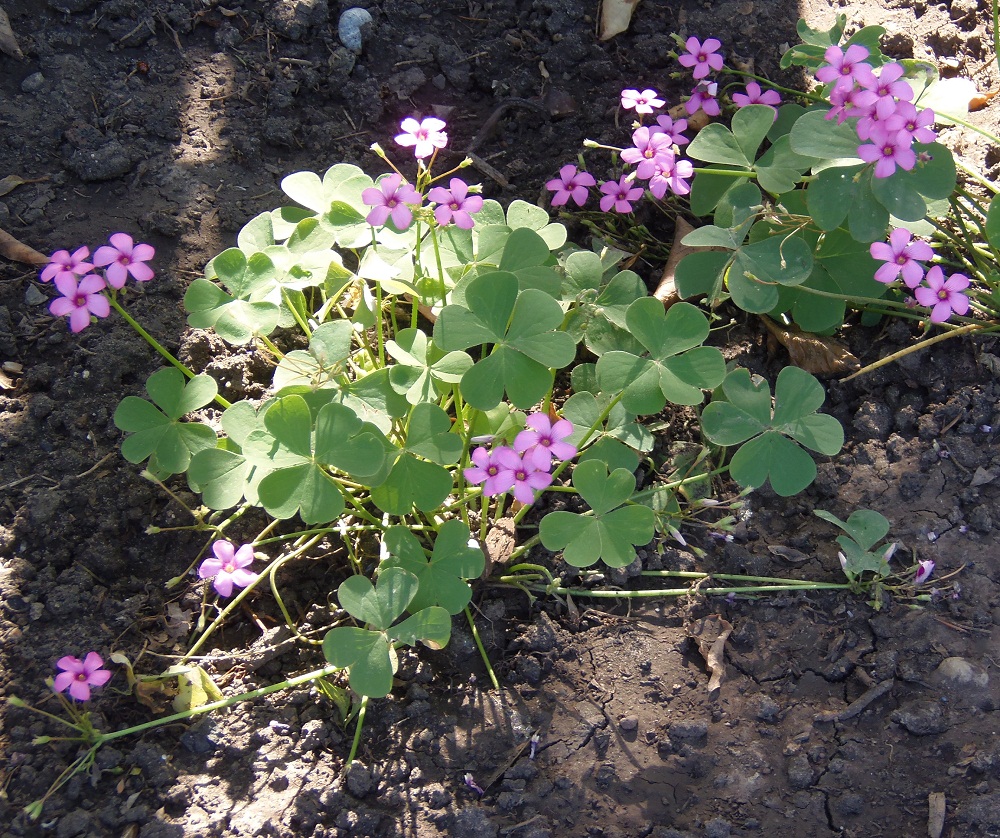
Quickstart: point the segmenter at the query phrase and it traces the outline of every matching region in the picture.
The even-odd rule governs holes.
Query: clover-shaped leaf
[[[652,451],[654,441],[652,434],[641,424],[635,421],[635,416],[627,412],[620,403],[613,405],[607,415],[601,419],[610,399],[606,394],[596,395],[590,392],[576,392],[565,402],[562,412],[563,417],[573,423],[574,431],[567,441],[579,448],[584,437],[589,433],[587,445],[593,444],[605,439],[615,439],[640,452]],[[596,425],[596,431],[590,432]]]
[[[567,256],[564,267],[563,299],[572,303],[565,329],[577,342],[583,340],[587,348],[596,355],[615,349],[641,354],[642,348],[628,332],[625,321],[626,310],[631,303],[647,294],[646,288],[640,277],[632,271],[622,271],[605,280],[603,263],[598,255],[590,251],[578,251]]]
[[[199,375],[187,381],[180,371],[171,366],[157,371],[147,379],[146,390],[154,403],[130,395],[121,401],[113,417],[116,428],[131,434],[122,444],[122,454],[129,462],[138,463],[150,457],[149,471],[162,476],[183,472],[188,468],[192,456],[199,450],[216,447],[217,436],[214,430],[202,423],[186,423],[181,421],[185,415],[206,405],[214,399],[218,392],[216,382],[208,375]]]
[[[193,455],[187,473],[188,482],[191,488],[202,495],[202,502],[211,509],[221,510],[233,507],[245,497],[252,505],[257,503],[257,486],[268,470],[260,463],[252,463],[242,454],[242,446],[247,436],[254,430],[264,428],[263,419],[266,408],[258,411],[246,400],[234,404],[224,412],[221,421],[227,437],[219,441],[219,447],[200,450]]]
[[[285,177],[281,184],[282,189],[290,198],[312,212],[306,213],[296,208],[285,208],[272,215],[276,237],[285,239],[291,235],[295,225],[305,216],[315,214],[323,228],[334,237],[337,244],[351,249],[371,242],[371,227],[365,220],[367,209],[362,200],[362,192],[373,185],[373,180],[358,167],[348,164],[338,164],[328,169],[321,180],[317,174],[310,172],[298,172]]]
[[[360,480],[379,473],[384,459],[384,448],[378,437],[365,427],[353,410],[342,404],[327,404],[319,409],[314,425],[308,402],[297,394],[277,399],[264,414],[265,430],[253,430],[245,440],[244,453],[248,460],[261,463],[272,471],[259,483],[258,492],[260,502],[270,514],[279,519],[291,518],[297,511],[305,523],[328,523],[343,513],[345,503],[339,484],[327,469],[333,467]]]
[[[617,469],[609,475],[605,464],[596,460],[578,463],[573,472],[573,485],[594,512],[591,516],[561,511],[549,513],[540,522],[539,533],[543,545],[549,550],[563,550],[564,560],[576,567],[588,567],[601,560],[610,567],[624,567],[635,559],[635,546],[645,545],[653,538],[655,517],[651,507],[634,504],[622,506],[631,496],[635,487],[635,477],[625,469]]]
[[[769,480],[774,491],[783,497],[793,495],[808,486],[816,476],[816,467],[812,458],[800,445],[829,456],[839,453],[844,441],[843,428],[833,416],[815,413],[825,399],[823,388],[813,376],[796,367],[785,367],[776,380],[773,410],[768,384],[762,380],[754,381],[746,369],[736,369],[728,375],[722,385],[725,400],[717,399],[706,407],[702,415],[702,428],[707,438],[715,444],[729,446],[744,443],[732,458],[730,472],[733,478],[742,485],[757,488]]]
[[[239,248],[230,248],[213,259],[206,268],[206,278],[194,280],[185,294],[184,305],[189,313],[188,324],[195,328],[213,328],[225,340],[234,345],[245,345],[256,335],[267,335],[277,326],[279,318],[279,307],[266,299],[277,287],[277,270],[268,256],[258,251],[248,258]],[[224,288],[214,283],[211,279],[217,279]]]
[[[636,415],[653,414],[662,409],[667,401],[682,405],[699,404],[703,399],[702,390],[715,388],[725,377],[725,362],[718,348],[701,346],[709,333],[708,319],[695,307],[687,303],[678,303],[665,312],[661,302],[650,296],[632,302],[626,314],[626,323],[631,333],[649,353],[648,359],[618,350],[605,353],[597,362],[597,380],[602,392],[614,393],[624,389],[622,404],[627,411]]]
[[[559,303],[545,292],[534,289],[519,292],[517,276],[508,272],[497,271],[479,276],[468,285],[465,295],[465,306],[449,305],[442,310],[435,324],[433,335],[435,343],[447,351],[463,350],[475,345],[487,343],[494,345],[491,353],[466,371],[461,380],[460,388],[468,404],[479,410],[490,410],[501,402],[505,391],[513,404],[524,409],[532,407],[550,387],[553,379],[552,370],[567,366],[575,357],[575,341],[567,333],[555,330],[562,324],[563,313]]]
[[[452,385],[460,381],[462,376],[473,364],[471,357],[463,351],[443,352],[432,342],[422,330],[411,328],[397,332],[395,339],[386,341],[386,350],[398,363],[390,368],[389,378],[394,390],[405,395],[408,402],[414,405],[424,402],[432,402],[449,390]]]
[[[388,567],[380,573],[375,586],[364,576],[352,576],[338,588],[338,597],[343,608],[360,622],[367,624],[370,628],[344,627],[335,628],[326,634],[323,643],[324,656],[333,666],[350,668],[350,687],[360,694],[375,698],[387,696],[392,687],[392,677],[399,665],[393,642],[412,645],[419,641],[433,648],[442,648],[450,639],[451,617],[445,609],[435,606],[421,610],[397,625],[391,625],[407,608],[419,590],[419,580],[415,575],[399,567]]]
[[[485,568],[484,554],[476,542],[471,540],[470,529],[461,521],[453,519],[443,524],[435,539],[433,551],[429,559],[416,536],[406,527],[396,526],[386,530],[384,540],[390,556],[382,563],[382,567],[399,566],[412,573],[419,579],[419,589],[408,607],[413,613],[433,605],[441,606],[450,614],[457,614],[469,604],[472,592],[467,580],[478,578]]]
[[[842,529],[847,534],[836,537],[837,542],[844,554],[844,572],[851,580],[869,570],[879,577],[888,575],[890,571],[887,557],[893,547],[873,549],[878,542],[887,535],[890,527],[889,521],[877,511],[865,509],[853,511],[846,522],[823,510],[814,510],[814,514]]]
[[[431,512],[443,503],[453,487],[453,475],[441,465],[456,463],[462,452],[462,439],[451,432],[451,421],[447,413],[435,404],[421,403],[412,409],[409,419],[405,447],[398,453],[384,482],[372,489],[372,500],[384,512],[400,516],[411,513],[414,506],[424,512]]]
[[[273,377],[273,385],[276,392],[280,392],[287,387],[301,387],[313,390],[333,386],[337,376],[343,371],[343,364],[350,355],[353,335],[352,324],[344,319],[321,324],[311,335],[308,350],[293,350],[287,353],[278,365]]]

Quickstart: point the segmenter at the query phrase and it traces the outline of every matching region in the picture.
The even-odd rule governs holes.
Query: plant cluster
[[[40,276],[61,292],[50,308],[77,332],[115,308],[171,364],[146,380],[147,399],[128,396],[114,412],[125,458],[159,481],[182,475],[201,501],[191,528],[209,535],[190,568],[218,594],[211,623],[208,586],[198,638],[181,661],[157,676],[136,676],[122,655],[130,688],[174,682],[173,716],[107,735],[95,732],[82,704],[112,676],[97,653],[59,659],[53,683],[86,750],[71,770],[87,768],[97,748],[114,738],[308,681],[317,681],[347,714],[348,692],[328,678],[344,670],[359,700],[353,758],[368,698],[389,694],[403,646],[447,644],[453,616],[464,613],[479,643],[471,612],[472,584],[488,566],[483,545],[496,522],[508,516],[517,527],[531,511],[538,531],[504,555],[501,581],[530,593],[657,596],[688,594],[692,587],[638,592],[575,590],[530,556],[539,543],[574,568],[625,567],[659,534],[687,544],[681,528],[700,526],[723,539],[735,519],[706,516],[739,506],[709,497],[714,477],[726,473],[747,492],[768,483],[781,496],[803,491],[817,475],[813,454],[835,456],[845,441],[840,423],[819,411],[826,395],[812,374],[787,366],[773,384],[731,364],[710,344],[711,319],[690,301],[664,306],[622,262],[623,253],[596,239],[590,250],[568,243],[566,228],[538,207],[516,200],[506,209],[455,175],[471,161],[439,174],[433,164],[448,141],[444,120],[405,118],[394,142],[414,155],[415,169],[409,178],[377,144],[372,149],[390,170],[373,179],[353,164],[291,174],[280,185],[291,204],[257,215],[189,287],[183,299],[191,328],[212,329],[233,348],[253,344],[272,358],[274,370],[266,399],[228,402],[213,379],[185,367],[126,313],[116,298],[128,279],[151,281],[153,248],[117,232],[106,247],[55,252]],[[864,28],[841,47],[842,21],[826,33],[799,26],[805,42],[784,59],[813,69],[822,87],[809,104],[783,103],[776,92],[749,81],[728,127],[712,121],[689,141],[687,120],[654,113],[666,104],[655,90],[624,90],[620,104],[638,117],[619,177],[602,183],[571,163],[549,182],[553,206],[584,205],[595,187],[604,213],[628,214],[647,193],[658,206],[685,200],[693,215],[712,218],[683,240],[695,249],[676,268],[679,296],[771,315],[818,332],[842,324],[848,305],[913,317],[913,305],[929,307],[934,324],[995,308],[986,258],[1000,244],[1000,210],[955,202],[955,160],[933,135],[934,112],[917,109],[912,67],[886,62],[877,46],[879,27]],[[336,625],[328,626],[321,644],[327,667],[227,700],[191,658],[243,599],[266,582],[295,633],[276,580],[278,569],[334,536],[346,552]],[[686,581],[703,593],[743,595],[819,587],[912,595],[931,577],[932,561],[895,572],[888,566],[896,545],[877,547],[889,525],[879,514],[862,509],[845,522],[818,512],[839,528],[845,584],[715,575],[729,587],[709,588],[707,574],[670,571],[645,573]],[[941,255],[923,240],[944,208],[972,213],[987,239],[966,276],[923,264]],[[714,73],[727,73],[717,39],[688,38],[678,59],[698,83],[684,106],[687,115],[722,113]],[[683,408],[697,414],[701,436],[683,456],[657,453],[647,418]],[[251,543],[234,545],[225,532],[252,509],[267,520]],[[899,285],[914,291],[915,302],[899,299]],[[649,477],[637,491],[640,463]]]

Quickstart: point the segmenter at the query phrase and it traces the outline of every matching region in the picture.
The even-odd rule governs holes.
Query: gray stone
[[[722,818],[714,818],[705,825],[705,838],[730,838],[731,832],[731,826],[729,822]]]
[[[461,809],[455,816],[452,834],[464,838],[496,838],[500,827],[490,821],[488,816],[483,810],[472,807]]]
[[[911,733],[918,736],[929,735],[943,732],[949,726],[943,709],[939,703],[934,701],[921,699],[907,702],[891,714],[891,719]]]
[[[75,809],[59,819],[56,829],[56,834],[57,838],[75,838],[76,836],[85,835],[90,832],[92,825],[91,815],[86,811],[82,809]]]
[[[1000,793],[994,793],[973,798],[959,806],[955,813],[956,820],[983,829],[1000,827]]]
[[[46,80],[41,72],[35,72],[26,77],[21,84],[21,91],[28,94],[36,94],[42,91],[46,84]]]
[[[630,715],[622,718],[619,722],[619,726],[622,731],[630,732],[636,730],[638,726],[638,717],[634,715]]]
[[[697,721],[684,721],[671,724],[669,730],[669,736],[671,741],[678,742],[697,743],[706,741],[708,736],[708,723],[702,720]]]

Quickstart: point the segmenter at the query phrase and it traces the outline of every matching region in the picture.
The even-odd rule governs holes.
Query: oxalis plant
[[[631,147],[619,148],[585,140],[584,146],[615,152],[618,179],[599,183],[589,172],[569,163],[549,184],[553,206],[586,205],[591,187],[599,187],[601,213],[580,212],[584,221],[624,247],[657,252],[658,242],[645,226],[621,221],[644,198],[670,217],[682,212],[703,222],[680,241],[691,251],[678,261],[674,276],[679,299],[702,299],[713,309],[726,299],[744,310],[808,332],[831,334],[853,309],[863,312],[862,323],[873,324],[882,316],[904,317],[946,330],[932,339],[997,329],[1000,243],[1000,207],[996,186],[958,161],[937,139],[936,125],[961,124],[1000,145],[1000,139],[967,122],[968,84],[956,79],[939,79],[935,67],[915,60],[891,61],[878,47],[885,28],[868,25],[845,39],[845,15],[826,31],[815,30],[799,20],[798,31],[804,41],[784,54],[781,67],[800,66],[817,81],[812,92],[790,90],[724,65],[718,39],[678,38],[680,65],[692,69],[696,85],[682,105],[657,115],[667,104],[654,89],[622,91],[621,107],[635,114]],[[988,197],[985,202],[959,181],[959,171]],[[692,139],[693,124],[703,125]]]
[[[174,714],[109,734],[95,730],[86,707],[92,691],[110,679],[99,653],[60,659],[53,684],[68,718],[45,714],[69,727],[82,752],[55,785],[91,765],[98,747],[120,737],[309,682],[357,722],[348,763],[356,756],[368,701],[391,692],[400,649],[420,644],[439,649],[449,642],[453,616],[463,613],[496,687],[470,608],[473,582],[494,565],[504,568],[493,580],[533,594],[607,596],[745,595],[810,588],[914,592],[931,574],[923,565],[892,574],[887,547],[877,561],[872,550],[889,528],[839,521],[853,547],[842,543],[847,584],[667,571],[646,573],[685,582],[684,587],[630,592],[568,587],[530,552],[540,544],[581,573],[597,566],[624,568],[659,534],[686,543],[682,529],[700,527],[724,539],[741,500],[710,497],[713,478],[726,473],[747,492],[768,483],[781,496],[803,491],[817,474],[813,456],[838,454],[845,436],[837,420],[821,413],[824,389],[808,372],[788,367],[772,383],[726,364],[721,351],[707,345],[710,317],[688,301],[666,308],[622,262],[623,252],[597,242],[591,250],[568,244],[566,228],[537,206],[485,200],[453,170],[435,173],[436,154],[448,144],[443,120],[405,119],[395,143],[413,151],[417,167],[409,179],[377,144],[372,149],[391,170],[374,179],[352,164],[289,175],[281,183],[290,204],[252,218],[231,248],[214,257],[184,295],[190,326],[214,331],[235,350],[251,345],[272,358],[274,371],[266,399],[228,402],[211,377],[188,369],[126,312],[130,283],[152,281],[153,248],[119,232],[102,248],[55,252],[40,278],[54,283],[60,295],[49,308],[77,333],[115,309],[171,364],[146,380],[148,398],[126,397],[115,412],[124,457],[162,485],[182,479],[202,499],[189,528],[209,535],[189,569],[206,582],[202,616],[187,655],[163,673],[137,674],[123,654],[112,655],[135,694],[172,696]],[[701,254],[684,271],[716,303],[724,288],[744,308],[772,311],[824,263],[857,250],[850,228],[840,232],[841,251],[815,256],[845,221],[817,232],[794,201],[804,172],[819,163],[791,147],[795,124],[826,131],[826,121],[802,109],[790,123],[764,104],[747,106],[730,129],[709,126],[696,142],[705,149],[728,148],[740,161],[704,159],[723,167],[697,173],[691,195],[717,214],[706,235],[726,252]],[[328,665],[258,690],[224,698],[195,657],[226,617],[265,582],[298,640],[320,646]],[[344,556],[335,625],[300,631],[283,603],[277,573],[296,559],[335,541]],[[636,160],[656,198],[684,194],[691,169],[649,132]],[[664,458],[654,451],[653,432],[664,410],[691,409],[700,419],[701,444]],[[594,180],[568,166],[550,186],[560,199],[581,203]],[[626,175],[603,189],[605,209],[622,212],[643,193]],[[532,534],[505,553],[487,556],[483,546],[499,523]],[[266,519],[253,541],[236,545],[226,535],[236,520]],[[709,43],[688,48],[700,80],[719,62],[704,53]],[[767,166],[752,159],[777,124],[789,129],[772,137]],[[629,91],[633,107],[653,109],[654,91]],[[649,478],[637,491],[639,465]],[[931,197],[920,179],[915,194]],[[189,584],[187,572],[168,584]],[[45,799],[28,808],[37,818]]]

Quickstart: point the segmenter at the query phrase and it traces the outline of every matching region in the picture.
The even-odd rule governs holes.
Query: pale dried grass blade
[[[19,60],[23,60],[24,56],[20,49],[18,42],[12,28],[7,14],[1,6],[0,8],[0,52]]]
[[[599,36],[600,41],[606,41],[621,33],[627,31],[634,11],[640,0],[603,0],[600,7]]]

